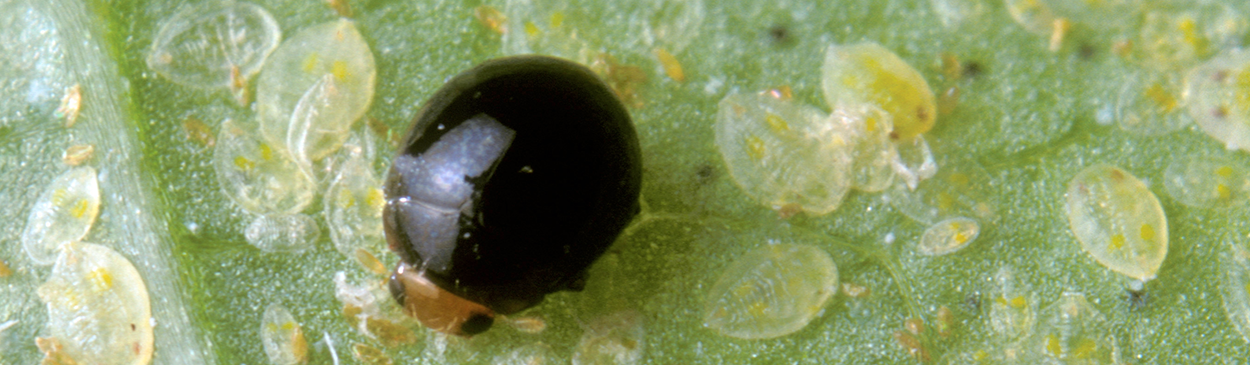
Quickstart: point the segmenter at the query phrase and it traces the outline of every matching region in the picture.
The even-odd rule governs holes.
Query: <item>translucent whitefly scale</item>
[[[308,346],[300,325],[286,308],[279,304],[275,303],[268,306],[263,314],[259,333],[264,351],[272,364],[277,365],[293,365],[306,363]]]
[[[762,94],[731,94],[719,102],[715,130],[716,143],[733,179],[748,195],[761,203],[775,208],[795,204],[805,211],[815,214],[825,214],[837,208],[851,185],[851,142],[840,123],[836,123],[813,107],[775,98]]]
[[[836,107],[830,116],[832,123],[840,123],[851,145],[851,171],[852,187],[863,192],[876,192],[889,188],[896,174],[893,163],[898,160],[898,152],[890,137],[893,128],[890,115],[875,106],[866,105]]]
[[[1231,252],[1221,256],[1223,275],[1220,288],[1225,312],[1229,320],[1246,341],[1250,343],[1250,252],[1245,248],[1243,243],[1237,242],[1228,242]]]
[[[495,365],[536,365],[557,364],[558,362],[553,356],[553,350],[547,345],[540,343],[531,343],[520,347],[504,355],[500,355],[493,358],[491,363]]]
[[[890,204],[904,214],[920,223],[931,225],[945,219],[956,217],[967,217],[977,220],[983,230],[993,225],[999,219],[998,204],[993,198],[990,175],[976,162],[968,159],[953,158],[943,162],[942,167],[931,178],[921,181],[913,191],[903,182],[897,182],[890,189],[886,190],[886,198]]]
[[[932,177],[938,172],[938,166],[934,159],[931,149],[921,134],[906,140],[896,141],[894,146],[896,159],[892,161],[892,167],[899,181],[906,185],[908,189],[916,189],[921,181]]]
[[[936,98],[923,76],[915,69],[892,52],[876,43],[865,42],[851,45],[832,45],[827,49],[823,66],[821,84],[823,93],[828,105],[833,106],[848,104],[869,104],[879,107],[891,116],[893,127],[892,138],[896,140],[907,140],[930,130],[936,122]]]
[[[1250,152],[1250,51],[1235,49],[1224,52],[1187,72],[1184,99],[1189,113],[1205,133],[1224,144],[1231,150],[1240,149]]]
[[[1222,49],[1239,46],[1242,39],[1250,28],[1250,23],[1244,15],[1227,4],[1195,4],[1184,9],[1157,9],[1146,12],[1141,16],[1141,24],[1133,44],[1130,60],[1156,71],[1175,72],[1190,67],[1209,57]]]
[[[580,37],[574,24],[568,24],[578,21],[581,15],[566,1],[514,0],[506,0],[503,10],[506,16],[507,26],[501,40],[503,54],[514,55],[529,54],[533,53],[563,57],[585,63],[591,59],[592,50],[586,39]]]
[[[299,100],[289,122],[285,145],[294,159],[302,165],[311,166],[312,161],[325,156],[339,149],[350,134],[351,123],[344,123],[350,116],[343,113],[352,111],[340,107],[346,101],[340,100],[350,96],[343,95],[336,84],[335,75],[327,73],[320,78]]]
[[[937,223],[929,227],[922,236],[917,246],[917,251],[926,255],[936,256],[950,254],[962,249],[975,240],[980,232],[980,226],[976,220],[964,217],[954,217]]]
[[[610,314],[594,319],[586,328],[572,356],[571,363],[575,365],[608,364],[617,364],[624,365],[640,363],[645,350],[646,334],[642,314],[632,310],[629,310]]]
[[[1097,309],[1093,308],[1083,294],[1067,292],[1063,294],[1057,301],[1041,311],[1036,328],[1024,342],[1025,360],[1031,363],[1093,364],[1118,364],[1120,360],[1118,346],[1104,317]]]
[[[1179,76],[1173,73],[1141,73],[1124,81],[1115,106],[1116,122],[1121,129],[1137,135],[1150,136],[1161,135],[1179,130],[1191,124],[1193,120],[1185,111],[1182,98],[1183,86]]]
[[[1030,332],[1036,320],[1036,314],[1038,303],[1036,296],[1029,288],[1015,278],[1014,270],[1009,267],[1001,267],[992,280],[994,285],[991,291],[990,316],[989,315],[990,328],[1003,339],[1005,343],[1013,341],[1026,335]]]
[[[247,79],[259,72],[269,54],[277,47],[281,37],[281,31],[276,21],[265,9],[247,2],[229,2],[210,1],[185,7],[169,18],[162,21],[146,60],[148,67],[174,82],[185,86],[205,88],[228,87],[239,77]]]
[[[1138,13],[1137,9],[1140,5],[1130,0],[1087,1],[1082,0],[1005,0],[1006,7],[1013,20],[1029,32],[1041,35],[1051,35],[1056,19],[1065,19],[1070,22],[1086,27],[1092,32],[1108,34],[1120,34],[1135,23],[1134,15]]]
[[[823,311],[826,302],[837,292],[838,284],[837,268],[829,254],[816,246],[789,244],[770,244],[747,253],[729,266],[709,291],[703,314],[704,326],[726,336],[745,339],[764,339],[782,336],[798,331]]]
[[[660,47],[673,54],[678,54],[688,46],[694,38],[700,34],[705,16],[704,0],[646,0],[637,3],[638,9],[634,12],[643,20],[638,22],[630,22],[632,30],[624,33],[634,37],[641,36],[647,46],[652,47]]]
[[[1045,35],[1050,34],[1055,16],[1048,3],[1044,1],[1032,0],[1005,0],[1004,2],[1009,13],[1014,21],[1028,31],[1036,34]]]
[[[75,242],[66,245],[57,258],[47,282],[37,288],[37,295],[48,307],[48,334],[62,345],[62,352],[82,364],[121,364],[142,365],[150,362],[153,352],[153,331],[150,298],[144,281],[130,261],[116,252],[104,246],[88,243]]]
[[[23,248],[32,261],[40,265],[50,265],[55,261],[63,244],[82,240],[89,231],[97,216],[100,208],[100,198],[96,170],[88,165],[69,169],[54,179],[46,188],[32,206],[21,239]]]
[[[259,78],[257,89],[257,106],[260,117],[260,131],[266,141],[281,146],[287,144],[289,131],[302,100],[307,96],[312,104],[305,103],[303,114],[316,114],[315,118],[308,120],[310,136],[317,137],[321,134],[336,135],[340,132],[344,139],[350,127],[367,112],[373,96],[376,72],[374,59],[370,49],[352,21],[342,19],[319,24],[303,29],[281,44],[269,58]],[[321,147],[307,150],[306,158],[315,161],[338,148],[342,140],[327,146],[315,142],[320,138],[313,138],[305,143]],[[332,83],[323,83],[326,74],[332,75]],[[320,86],[323,91],[309,91]]]
[[[245,210],[255,214],[292,214],[300,212],[312,201],[316,186],[310,173],[291,158],[286,149],[261,140],[255,133],[227,118],[222,124],[214,150],[213,165],[218,181],[225,195]]]
[[[315,220],[308,215],[300,214],[271,214],[269,215],[258,215],[244,231],[244,235],[248,243],[266,252],[298,253],[312,247],[320,235],[320,230]]]
[[[1166,218],[1156,197],[1140,180],[1122,169],[1104,164],[1098,164],[1086,168],[1077,174],[1069,184],[1065,199],[1065,207],[1070,228],[1084,251],[1088,252],[1097,262],[1114,271],[1138,280],[1147,281],[1154,278],[1167,253],[1168,243],[1168,232]]]
[[[1200,208],[1227,207],[1239,202],[1245,202],[1250,191],[1250,177],[1243,166],[1225,158],[1190,156],[1172,160],[1164,172],[1164,187],[1171,197],[1188,206]]]
[[[978,0],[930,0],[933,11],[937,16],[944,26],[951,28],[958,27],[967,21],[979,18],[986,14],[988,8],[986,2]]]
[[[348,257],[355,257],[357,249],[361,249],[377,254],[385,252],[385,239],[382,226],[382,211],[385,204],[385,198],[381,189],[382,183],[377,179],[369,162],[360,156],[347,159],[340,167],[337,176],[323,198],[324,209],[331,239],[338,251]]]

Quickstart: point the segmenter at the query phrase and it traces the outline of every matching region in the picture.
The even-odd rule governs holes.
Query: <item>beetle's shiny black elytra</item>
[[[538,304],[546,294],[563,290],[581,290],[587,268],[606,250],[639,211],[638,198],[641,181],[641,160],[636,133],[627,111],[609,88],[587,68],[569,61],[543,56],[520,56],[490,60],[451,79],[429,99],[418,114],[388,174],[385,189],[384,226],[389,246],[403,259],[390,281],[391,292],[407,311],[428,326],[447,333],[470,335],[488,329],[495,313],[510,314]]]

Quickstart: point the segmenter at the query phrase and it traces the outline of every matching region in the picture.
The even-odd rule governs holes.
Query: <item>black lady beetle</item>
[[[409,315],[417,317],[424,325],[442,332],[468,336],[488,330],[496,313],[512,314],[540,303],[546,294],[583,288],[588,267],[603,254],[640,210],[641,159],[637,137],[629,115],[612,91],[587,68],[569,61],[543,56],[519,56],[490,60],[451,79],[429,99],[418,114],[386,178],[384,226],[389,246],[402,260],[388,282],[391,293]]]

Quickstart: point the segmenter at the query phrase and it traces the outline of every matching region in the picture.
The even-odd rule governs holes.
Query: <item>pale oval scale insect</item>
[[[990,292],[991,302],[989,321],[990,327],[996,334],[1001,335],[1002,342],[1011,342],[1030,333],[1036,321],[1037,301],[1036,294],[1031,291],[1024,282],[1016,279],[1014,271],[1010,266],[1001,267],[992,279],[993,287]]]
[[[835,107],[829,118],[831,123],[839,123],[850,142],[852,163],[850,168],[852,188],[866,192],[877,192],[888,188],[892,183],[896,174],[894,164],[898,159],[898,151],[890,136],[893,126],[890,115],[875,106],[864,104],[857,105],[843,105]]]
[[[336,177],[323,197],[324,209],[331,239],[336,249],[345,256],[352,257],[359,248],[371,252],[385,252],[385,238],[383,234],[382,211],[386,202],[381,189],[382,184],[376,177],[368,161],[360,156],[350,156],[340,167]]]
[[[48,306],[48,335],[59,343],[59,352],[83,364],[114,364],[141,365],[149,363],[152,357],[154,338],[150,299],[144,280],[128,259],[107,247],[91,243],[75,242],[66,245],[57,258],[47,282],[37,289],[38,297]]]
[[[1055,302],[1041,311],[1036,328],[1025,341],[1024,346],[1026,363],[1098,364],[1118,364],[1120,361],[1118,345],[1104,316],[1090,304],[1083,294],[1066,292]]]
[[[281,145],[286,144],[294,119],[299,118],[314,137],[313,141],[340,135],[345,139],[351,127],[367,111],[373,97],[376,73],[374,58],[368,45],[351,20],[340,19],[304,28],[282,43],[269,58],[263,71],[259,77],[257,89],[257,105],[261,127],[260,131],[266,141]],[[344,140],[339,139],[336,143],[310,145],[319,147],[306,150],[308,160],[316,161],[338,148]],[[324,82],[329,74],[331,82]]]
[[[1235,328],[1247,342],[1250,342],[1250,253],[1241,242],[1227,242],[1230,251],[1220,257],[1221,261],[1223,274],[1220,287],[1223,304],[1226,315]]]
[[[1185,205],[1198,208],[1225,207],[1231,206],[1236,202],[1244,202],[1250,190],[1250,177],[1243,166],[1225,158],[1192,156],[1174,159],[1164,171],[1164,187],[1170,196]]]
[[[304,209],[313,199],[316,185],[311,174],[290,157],[285,148],[273,145],[258,138],[255,133],[227,118],[222,124],[214,150],[213,165],[220,186],[225,195],[245,210],[254,214],[294,214]]]
[[[797,244],[772,244],[748,252],[730,265],[709,291],[703,314],[704,326],[729,337],[748,339],[763,339],[783,336],[800,330],[822,312],[827,301],[837,292],[838,284],[837,268],[829,254],[816,246]]]
[[[1182,129],[1192,123],[1193,119],[1186,113],[1181,95],[1183,87],[1177,75],[1171,73],[1163,74],[1150,74],[1144,73],[1119,81],[1123,84],[1115,105],[1116,122],[1122,130],[1139,135],[1150,136],[1166,134]]]
[[[242,1],[234,2],[207,1],[197,5],[185,7],[169,18],[162,20],[146,60],[148,67],[174,82],[186,86],[205,88],[228,87],[239,78],[247,79],[259,72],[267,57],[279,44],[281,33],[279,26],[273,17],[262,7]]]
[[[1184,96],[1189,114],[1205,133],[1224,144],[1229,150],[1239,149],[1250,152],[1250,50],[1231,49],[1190,70],[1187,74]]]
[[[610,364],[628,365],[640,363],[644,354],[646,341],[646,331],[644,326],[642,314],[632,310],[627,310],[609,314],[596,318],[588,325],[580,339],[572,356],[571,363],[575,365]]]
[[[821,84],[825,99],[830,106],[852,103],[864,103],[874,105],[891,115],[893,124],[892,138],[896,140],[906,140],[928,131],[934,126],[937,116],[936,97],[925,79],[918,71],[895,54],[877,43],[865,42],[851,45],[832,45],[827,49],[823,66]]]
[[[907,179],[897,183],[885,193],[886,200],[900,212],[918,222],[931,225],[943,220],[960,216],[976,219],[983,228],[991,226],[998,220],[998,203],[994,198],[992,180],[988,173],[974,160],[950,156],[942,164],[942,168],[933,173],[930,178],[918,182],[914,189],[906,185]]]
[[[263,349],[271,363],[275,365],[294,365],[306,363],[308,346],[300,325],[289,311],[282,305],[275,303],[268,306],[262,316],[261,326],[259,331]]]
[[[937,223],[929,227],[923,234],[917,246],[917,250],[922,254],[936,256],[949,254],[961,250],[977,238],[980,232],[980,226],[976,220],[965,217],[954,217]]]
[[[80,166],[69,169],[55,178],[45,189],[32,206],[21,239],[23,248],[32,261],[40,265],[51,265],[58,257],[60,245],[81,240],[87,235],[99,212],[100,198],[96,170],[89,166]]]
[[[247,242],[265,252],[279,252],[296,253],[301,252],[312,246],[320,236],[320,230],[315,220],[309,216],[302,214],[277,214],[273,215],[258,215],[245,230],[244,235]]]
[[[1158,200],[1145,184],[1126,171],[1106,164],[1098,164],[1083,169],[1070,181],[1067,192],[1065,208],[1071,231],[1075,235],[1083,250],[1089,253],[1097,262],[1114,271],[1138,280],[1147,281],[1154,278],[1167,253],[1168,243],[1167,220]]]
[[[796,204],[803,210],[815,214],[825,214],[836,209],[851,186],[851,142],[843,127],[813,107],[775,98],[764,94],[730,94],[719,103],[716,122],[714,127],[716,144],[734,180],[748,195],[761,203],[774,207]]]

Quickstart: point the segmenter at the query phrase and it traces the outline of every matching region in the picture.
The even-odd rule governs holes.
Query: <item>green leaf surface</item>
[[[343,270],[352,282],[380,280],[340,254],[324,233],[314,248],[298,254],[264,253],[248,244],[241,233],[253,218],[222,195],[211,165],[212,149],[186,137],[183,120],[200,119],[215,132],[224,118],[247,119],[255,112],[238,106],[226,89],[195,89],[177,85],[149,70],[145,61],[160,23],[186,2],[173,0],[0,0],[0,80],[46,79],[50,91],[37,95],[0,88],[0,202],[0,257],[15,273],[0,280],[0,322],[20,321],[0,334],[0,363],[34,363],[42,358],[32,339],[43,334],[46,311],[34,292],[50,271],[27,260],[18,240],[31,204],[50,180],[66,168],[58,161],[65,147],[86,142],[97,146],[92,165],[101,171],[102,216],[86,239],[112,247],[130,259],[145,278],[153,301],[157,338],[155,364],[267,364],[259,336],[262,312],[272,303],[284,304],[304,328],[311,364],[330,364],[327,336],[343,363],[353,363],[351,344],[361,343],[380,348],[400,364],[490,363],[523,346],[540,342],[550,349],[551,363],[566,363],[598,318],[620,311],[636,311],[645,331],[642,364],[742,363],[915,363],[896,337],[907,319],[920,318],[929,326],[921,342],[933,362],[965,363],[979,351],[994,352],[1013,342],[990,328],[995,272],[1009,267],[1039,312],[1068,292],[1081,292],[1106,319],[1125,363],[1185,363],[1240,362],[1250,357],[1250,346],[1225,313],[1220,282],[1224,276],[1221,259],[1248,240],[1246,203],[1218,209],[1183,206],[1163,189],[1163,172],[1169,161],[1190,156],[1221,156],[1246,169],[1250,156],[1224,147],[1193,126],[1159,136],[1134,135],[1106,122],[1127,79],[1179,71],[1151,71],[1119,56],[1096,29],[1075,28],[1058,52],[1047,50],[1048,36],[1026,32],[998,1],[708,1],[688,47],[673,52],[686,73],[684,83],[669,79],[637,29],[653,15],[648,0],[609,2],[570,0],[543,7],[560,10],[591,54],[606,53],[647,75],[638,92],[642,105],[631,110],[640,137],[644,163],[644,214],[594,267],[585,292],[556,294],[524,314],[545,318],[547,330],[531,335],[503,325],[473,339],[449,338],[418,327],[416,344],[389,347],[360,333],[342,317],[331,277]],[[820,94],[820,69],[828,44],[877,41],[916,68],[939,95],[958,87],[958,104],[940,114],[935,128],[926,134],[941,167],[980,164],[992,179],[986,195],[1001,214],[968,248],[946,256],[921,256],[914,247],[927,226],[905,217],[878,194],[851,193],[833,214],[779,218],[778,213],[749,199],[733,181],[721,159],[712,132],[717,104],[726,94],[789,86],[796,100],[827,109]],[[428,97],[448,78],[484,60],[505,55],[501,37],[473,17],[479,4],[507,9],[506,1],[396,0],[349,0],[357,25],[373,52],[378,69],[375,97],[367,116],[400,135]],[[799,331],[777,339],[743,340],[725,337],[702,326],[704,302],[712,285],[737,257],[770,242],[812,244],[832,254],[841,281],[868,288],[866,297],[835,296],[818,318]],[[1129,291],[1130,280],[1101,266],[1082,250],[1069,229],[1062,202],[1070,178],[1096,162],[1118,166],[1141,178],[1159,199],[1168,218],[1170,250],[1157,276],[1138,295]],[[321,0],[254,0],[276,17],[285,37],[305,27],[335,19],[337,14]],[[77,83],[84,87],[83,117],[68,129],[53,116],[62,88]],[[48,74],[24,74],[10,55],[40,49]],[[943,53],[980,66],[976,74],[954,79],[942,72]],[[937,9],[947,3],[981,8],[960,22],[946,24]],[[52,31],[49,43],[4,47],[30,28]],[[1141,4],[1148,11],[1185,12],[1203,5],[1180,2]],[[375,171],[383,172],[395,150],[381,134]],[[934,331],[941,306],[951,309],[954,320],[948,336]],[[1229,1],[1224,5],[1247,20],[1250,3]],[[324,225],[319,200],[305,210]]]

